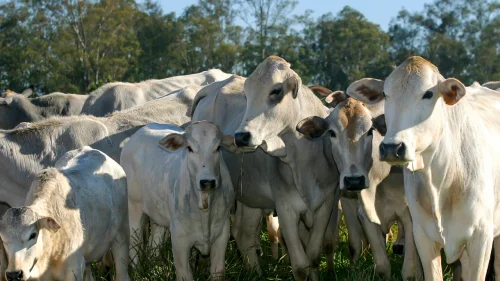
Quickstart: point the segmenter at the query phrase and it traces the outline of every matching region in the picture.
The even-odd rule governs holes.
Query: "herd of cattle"
[[[194,280],[189,260],[192,247],[210,258],[212,280],[224,279],[226,245],[232,234],[247,268],[261,273],[258,254],[262,217],[266,216],[273,255],[278,258],[278,242],[288,255],[295,280],[318,280],[321,255],[327,253],[329,271],[335,270],[333,257],[341,211],[346,219],[352,261],[356,262],[365,247],[370,246],[377,272],[386,279],[391,279],[391,267],[386,250],[386,238],[393,223],[398,222],[398,240],[393,251],[404,253],[403,280],[442,280],[441,249],[448,263],[460,261],[453,279],[472,281],[485,280],[492,251],[500,255],[500,183],[500,148],[496,142],[500,137],[500,81],[466,87],[457,79],[443,77],[433,64],[419,57],[409,57],[384,80],[365,78],[352,83],[345,93],[316,86],[306,87],[284,59],[271,55],[247,78],[212,70],[190,75],[133,83],[110,83],[85,96],[57,93],[30,99],[30,89],[20,94],[8,91],[0,103],[0,199],[12,208],[5,210],[0,224],[1,250],[0,257],[1,275],[9,281],[40,280],[92,280],[91,261],[114,259],[117,280],[126,281],[129,261],[138,262],[137,248],[146,241],[145,234],[151,233],[148,243],[158,243],[165,228],[170,234],[177,280]],[[500,259],[494,261],[496,280],[500,280]],[[146,217],[156,226],[145,228]],[[322,101],[312,92],[325,96]]]

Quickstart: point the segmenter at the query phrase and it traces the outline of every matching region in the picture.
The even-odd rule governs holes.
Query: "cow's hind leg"
[[[469,256],[469,268],[468,281],[480,281],[485,280],[487,271],[492,248],[493,241],[492,232],[490,233],[476,231],[469,240],[467,244],[467,252]],[[489,228],[485,227],[486,231]]]
[[[419,225],[414,223],[413,226],[413,230],[415,241],[423,268],[424,272],[424,276],[426,281],[442,281],[443,277],[441,263],[441,258],[440,247],[435,243],[430,240],[426,235],[424,231]]]

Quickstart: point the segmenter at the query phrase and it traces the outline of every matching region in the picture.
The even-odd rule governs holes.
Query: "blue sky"
[[[348,1],[344,0],[298,0],[298,4],[294,12],[301,15],[305,10],[309,9],[314,11],[313,15],[316,19],[323,14],[330,12],[334,14],[338,13],[344,6],[349,5],[362,13],[370,21],[380,25],[382,29],[387,30],[390,21],[403,7],[411,11],[422,11],[425,3],[431,3],[434,1],[428,0],[352,0]],[[183,12],[184,8],[192,4],[196,4],[199,0],[158,0],[162,7],[163,11],[167,13],[174,12],[179,15]]]

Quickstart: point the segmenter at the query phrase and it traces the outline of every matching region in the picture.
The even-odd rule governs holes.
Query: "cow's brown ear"
[[[173,152],[177,150],[182,147],[186,147],[186,140],[184,136],[185,135],[174,133],[168,135],[162,139],[158,142],[159,147],[167,151],[172,152]]]
[[[297,97],[301,84],[301,79],[295,74],[285,80],[284,85],[284,93],[288,93],[291,92],[294,99]]]
[[[313,117],[308,117],[299,122],[296,128],[296,130],[305,136],[306,138],[310,139],[314,139],[322,137],[327,130],[328,132],[329,126],[328,122],[324,119],[320,117],[316,116],[311,116]]]
[[[315,85],[313,86],[309,86],[309,89],[318,94],[324,97],[326,97],[332,93],[333,91],[327,88],[322,86]]]
[[[38,229],[44,228],[52,232],[56,232],[61,228],[54,218],[50,217],[45,217],[38,219],[37,223]]]
[[[343,91],[335,91],[327,96],[325,99],[325,101],[328,105],[328,106],[332,108],[336,106],[347,98]]]
[[[372,124],[375,129],[384,137],[387,131],[385,119],[385,115],[383,114],[373,119],[372,120]]]
[[[439,83],[438,87],[439,91],[443,98],[443,99],[447,105],[453,105],[457,103],[464,95],[465,97],[466,91],[465,86],[458,80],[454,78],[449,78]]]
[[[384,90],[384,81],[378,79],[370,78],[365,78],[358,80],[353,83],[349,86],[347,90],[347,94],[357,100],[367,104],[375,104],[379,102],[384,99],[383,88]]]

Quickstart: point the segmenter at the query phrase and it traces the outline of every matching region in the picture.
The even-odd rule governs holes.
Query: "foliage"
[[[0,90],[11,89],[18,92],[33,84],[39,92],[48,93],[55,91],[78,93],[87,93],[105,83],[113,81],[139,81],[197,72],[213,68],[246,76],[268,55],[283,56],[301,76],[305,84],[320,84],[334,89],[344,89],[354,80],[367,76],[384,79],[397,64],[411,55],[421,55],[435,63],[445,77],[456,77],[469,84],[476,80],[481,83],[500,79],[500,3],[496,0],[440,0],[426,5],[421,12],[411,12],[403,9],[393,19],[387,32],[368,20],[359,12],[347,6],[335,15],[327,13],[317,19],[311,18],[311,10],[299,15],[293,15],[297,0],[199,0],[198,4],[187,7],[182,14],[165,14],[155,0],[48,0],[44,1],[8,0],[0,3]]]

